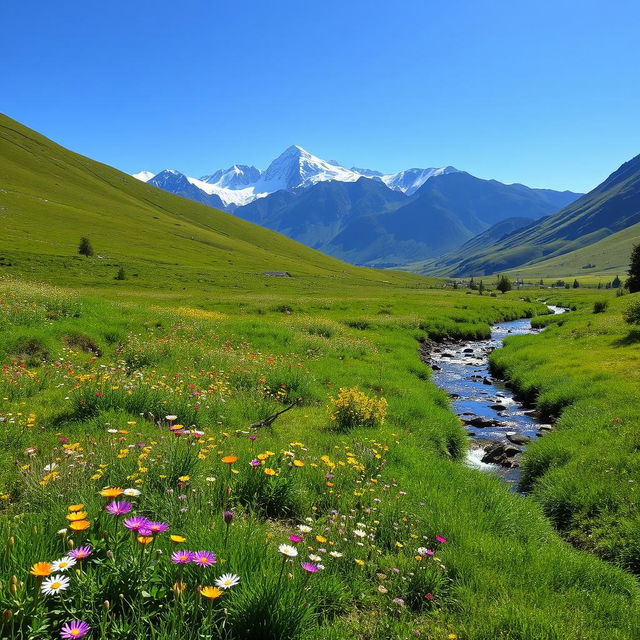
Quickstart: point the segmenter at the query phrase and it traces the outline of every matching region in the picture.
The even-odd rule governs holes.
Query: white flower
[[[173,421],[177,420],[177,416],[175,415],[168,415],[164,418],[168,421]]]
[[[319,563],[316,565],[319,570],[324,570],[325,568],[326,567],[322,564]]]
[[[57,534],[62,536],[66,535],[68,530],[65,528],[64,528],[57,531]]]
[[[240,579],[236,574],[232,574],[228,573],[223,575],[215,581],[216,586],[222,589],[227,589],[233,587],[239,583]]]
[[[107,429],[107,432],[112,434],[117,433],[118,433],[118,431],[117,429],[109,428],[111,429]]]
[[[67,589],[70,581],[69,578],[59,574],[50,577],[44,580],[41,586],[41,591],[47,595],[54,595]]]
[[[52,463],[45,465],[43,469],[45,470],[43,471],[49,472],[54,470],[58,467],[57,463],[53,462]]]
[[[366,537],[367,533],[363,530],[361,529],[357,529],[353,531],[353,532],[355,536],[362,538]]]
[[[214,477],[207,477],[204,479],[208,482],[215,482],[216,480],[216,478]]]
[[[319,556],[314,554],[310,554],[309,557],[309,558],[311,561],[316,563],[321,561],[322,560],[321,556]]]
[[[281,544],[278,549],[279,552],[284,555],[288,557],[295,557],[299,554],[296,548],[286,544]]]
[[[141,495],[141,491],[137,489],[133,488],[128,488],[124,489],[123,494],[130,497],[137,497]]]
[[[329,555],[334,558],[339,558],[343,556],[342,552],[332,551],[328,553],[330,554]]]
[[[310,526],[306,525],[298,525],[298,529],[303,533],[308,533],[312,531],[312,529]]]
[[[76,564],[76,560],[72,557],[66,556],[52,563],[51,568],[52,572],[63,572],[74,566]]]

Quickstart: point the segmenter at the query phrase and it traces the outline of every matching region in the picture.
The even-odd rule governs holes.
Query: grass
[[[637,429],[640,409],[632,399],[639,395],[640,337],[637,330],[622,321],[622,311],[638,295],[617,297],[611,292],[578,289],[553,294],[552,300],[574,308],[572,313],[539,321],[549,327],[540,335],[507,340],[505,348],[491,355],[492,369],[511,380],[520,393],[535,401],[545,421],[557,420],[557,430],[532,444],[526,451],[522,469],[522,487],[529,491],[564,537],[579,547],[593,552],[636,574],[640,573],[640,495],[636,486],[640,472]],[[603,312],[601,303],[596,314],[596,303],[608,302]]]
[[[413,302],[381,298],[304,302],[291,299],[288,314],[279,305],[255,299],[233,312],[190,308],[147,309],[132,303],[87,297],[71,291],[11,281],[2,283],[0,350],[5,367],[0,378],[3,423],[0,538],[5,544],[1,573],[0,608],[14,612],[3,633],[16,638],[49,638],[71,616],[89,621],[97,638],[147,638],[152,623],[158,638],[216,636],[228,638],[403,638],[417,631],[434,638],[633,638],[639,587],[631,576],[563,542],[534,503],[511,494],[499,481],[462,466],[467,438],[449,408],[446,396],[428,382],[429,371],[417,358],[418,340],[429,331],[467,337],[484,334],[489,323],[541,311],[538,304],[439,291],[415,293]],[[188,566],[183,573],[167,559],[175,547],[163,533],[150,549],[139,544],[106,511],[98,490],[108,486],[135,486],[142,494],[131,500],[137,513],[170,523],[170,532],[187,538],[178,548],[213,550],[219,561],[211,570]],[[63,597],[37,596],[37,581],[27,573],[33,562],[62,557],[70,542],[91,544],[94,552]],[[336,429],[329,417],[331,396],[356,384],[371,398],[385,397],[389,405],[384,425]],[[210,605],[195,587],[213,583],[224,572],[236,573],[242,581]],[[91,526],[86,533],[59,535],[69,505],[83,503]],[[246,427],[298,397],[303,403],[249,440]],[[301,525],[309,525],[295,562],[285,562],[276,549]],[[164,416],[172,413],[202,436],[171,436]],[[307,576],[297,560],[318,555],[325,569]],[[44,346],[29,353],[16,345],[20,336]],[[221,516],[226,508],[235,514],[228,529]],[[417,554],[419,546],[437,550],[435,557]],[[232,466],[221,461],[226,454],[239,457]],[[16,575],[16,594],[11,592],[11,575]]]
[[[312,640],[350,637],[369,640],[412,637],[520,640],[630,639],[638,637],[639,584],[631,574],[571,546],[557,534],[538,502],[514,495],[498,480],[463,466],[467,436],[418,356],[419,340],[446,335],[468,339],[488,336],[491,323],[544,312],[543,304],[511,296],[489,297],[442,289],[438,281],[413,275],[354,268],[233,218],[142,184],[110,168],[67,151],[5,117],[0,124],[0,213],[3,231],[0,308],[0,637],[22,640],[57,637],[63,624],[77,617],[92,625],[91,637],[113,640],[229,638]],[[131,512],[170,525],[169,531],[137,539],[105,508],[107,486],[136,489]],[[69,571],[70,587],[58,596],[43,595],[30,569],[35,562],[51,562],[83,544],[91,545],[92,555]],[[340,388],[355,388],[386,408],[386,419],[337,425],[329,416]],[[175,549],[214,551],[218,561],[211,567],[174,564],[169,558]],[[240,583],[211,601],[202,594],[224,573],[238,574]],[[248,428],[295,401],[299,403],[268,428]],[[296,560],[287,560],[277,548],[299,533]],[[78,240],[88,235],[97,254],[93,259],[76,255]],[[68,517],[82,503],[87,530],[75,532]],[[293,278],[268,278],[265,270],[289,270]],[[304,559],[325,568],[308,574],[300,564]],[[114,280],[122,265],[128,279]],[[612,317],[614,304],[597,319]],[[186,538],[173,544],[169,534]]]

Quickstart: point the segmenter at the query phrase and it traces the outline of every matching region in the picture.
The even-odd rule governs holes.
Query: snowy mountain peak
[[[221,188],[236,189],[241,189],[254,183],[260,178],[261,174],[260,170],[253,166],[239,164],[235,164],[226,170],[219,170],[210,175],[204,176],[199,179],[204,182],[215,185]]]
[[[133,177],[141,181],[146,183],[147,182],[154,177],[155,174],[149,171],[144,170],[132,175],[132,177]]]
[[[421,169],[419,168],[413,168],[402,171],[395,174],[384,175],[378,178],[390,188],[404,193],[409,196],[414,193],[430,178],[450,173],[458,172],[458,170],[451,166],[446,167]]]

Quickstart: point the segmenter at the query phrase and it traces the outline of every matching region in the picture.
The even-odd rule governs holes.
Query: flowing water
[[[432,381],[451,395],[453,411],[465,422],[471,440],[467,460],[470,466],[498,474],[515,488],[519,478],[518,468],[482,462],[486,454],[485,447],[497,442],[510,447],[513,453],[514,447],[523,449],[528,438],[535,439],[551,426],[542,425],[533,409],[525,406],[515,398],[515,394],[502,382],[492,378],[489,370],[488,357],[491,351],[502,346],[504,339],[509,336],[537,333],[541,330],[532,328],[529,318],[499,323],[492,327],[491,338],[487,340],[439,344],[430,354],[429,363],[434,367]],[[564,308],[548,306],[556,315],[565,312]],[[518,454],[512,459],[517,466]]]

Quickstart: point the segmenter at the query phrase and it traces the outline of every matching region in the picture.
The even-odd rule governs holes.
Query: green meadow
[[[56,638],[72,619],[88,623],[92,638],[115,640],[228,638],[287,640],[425,638],[483,640],[617,640],[639,638],[637,565],[637,415],[637,348],[635,333],[622,323],[621,312],[629,298],[592,290],[533,290],[493,296],[446,288],[437,280],[410,274],[357,269],[227,215],[163,192],[67,150],[5,117],[0,122],[0,221],[0,638],[24,640]],[[499,479],[464,466],[468,436],[419,357],[420,341],[447,336],[468,339],[488,337],[493,322],[527,316],[554,323],[541,335],[510,340],[492,359],[559,427],[529,448],[523,464],[527,497],[512,492]],[[542,298],[576,307],[565,319],[548,316]],[[92,241],[93,257],[77,255],[82,236]],[[593,303],[606,296],[610,304],[603,313],[593,314]],[[292,277],[271,277],[266,271],[289,271]]]

